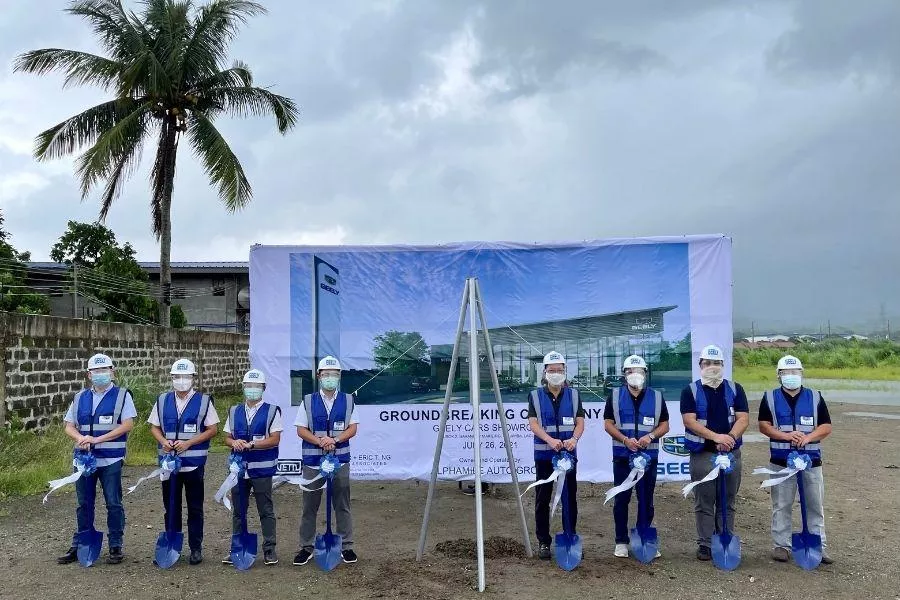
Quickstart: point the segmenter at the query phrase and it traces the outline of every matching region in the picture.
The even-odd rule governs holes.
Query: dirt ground
[[[750,471],[766,463],[767,447],[762,442],[744,445],[744,481],[740,494],[736,528],[743,542],[743,561],[737,572],[725,573],[695,559],[695,532],[691,500],[680,497],[680,484],[661,484],[656,491],[657,523],[663,557],[650,566],[612,556],[613,543],[611,506],[601,505],[607,485],[579,486],[579,532],[584,541],[585,556],[580,568],[567,574],[550,563],[524,557],[511,486],[500,486],[484,502],[488,553],[486,595],[497,598],[650,598],[808,599],[829,598],[900,599],[900,555],[897,542],[900,492],[900,421],[849,416],[847,411],[866,410],[900,415],[900,408],[831,405],[835,432],[826,442],[826,531],[834,564],[808,573],[791,564],[770,561],[770,500]],[[61,494],[42,507],[40,496],[0,503],[0,598],[126,597],[132,600],[214,597],[249,598],[281,598],[325,595],[335,598],[405,598],[442,599],[475,597],[474,500],[460,493],[455,483],[442,483],[437,491],[425,558],[419,563],[414,558],[428,484],[412,482],[354,483],[353,494],[356,546],[361,561],[324,574],[311,562],[301,568],[290,565],[298,539],[300,494],[290,485],[276,491],[280,565],[265,568],[260,562],[244,574],[219,563],[230,544],[230,514],[211,498],[223,477],[224,455],[216,456],[208,475],[204,564],[189,567],[185,557],[169,571],[158,570],[151,562],[156,536],[163,526],[159,485],[149,481],[127,499],[126,562],[112,567],[101,561],[89,570],[76,565],[58,566],[54,557],[66,550],[74,524],[74,493]],[[148,469],[128,468],[126,486]],[[533,500],[530,493],[526,509],[533,533]],[[105,530],[105,512],[98,512],[100,528]],[[260,531],[255,516],[251,520],[251,531]]]

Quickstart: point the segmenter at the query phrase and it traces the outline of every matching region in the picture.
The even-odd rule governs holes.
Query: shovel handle
[[[173,532],[174,530],[176,507],[176,495],[177,477],[178,471],[176,470],[170,474],[169,481],[170,490],[169,491],[169,497],[168,516],[166,526],[167,524],[167,532]]]
[[[801,515],[802,531],[805,534],[809,533],[807,523],[807,510],[803,477],[804,471],[800,471],[796,474]]]

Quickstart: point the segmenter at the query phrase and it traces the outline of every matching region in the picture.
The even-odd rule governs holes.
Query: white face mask
[[[723,367],[719,366],[708,366],[701,371],[701,384],[714,388],[716,388],[723,382]]]
[[[185,392],[191,389],[193,381],[193,377],[178,376],[180,377],[173,377],[173,390],[180,392]]]
[[[798,374],[786,374],[781,376],[781,382],[784,388],[790,390],[795,390],[800,388],[802,384],[802,376]]]
[[[643,388],[646,378],[644,374],[640,373],[631,373],[626,376],[626,382],[630,387],[638,389]]]
[[[550,385],[555,387],[560,386],[565,382],[566,378],[565,373],[546,373],[546,377],[547,381]]]

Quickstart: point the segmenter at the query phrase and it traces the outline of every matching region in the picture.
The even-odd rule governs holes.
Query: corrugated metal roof
[[[172,261],[170,264],[171,268],[183,268],[222,269],[249,269],[249,262],[245,261],[226,261],[208,262]],[[139,261],[138,263],[142,268],[153,269],[160,269],[160,262],[147,262]]]

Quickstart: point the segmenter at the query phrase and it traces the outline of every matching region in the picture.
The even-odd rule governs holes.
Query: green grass
[[[39,433],[24,431],[14,423],[9,430],[0,429],[0,498],[20,496],[46,492],[48,480],[57,479],[71,472],[73,442],[64,432],[61,418]],[[122,383],[132,391],[138,414],[135,425],[128,439],[127,465],[157,465],[156,445],[146,421],[157,394],[146,382],[132,379],[122,377]],[[241,400],[237,393],[216,396],[216,409],[220,417],[219,434],[212,440],[211,452],[226,452],[223,428],[230,407]]]
[[[810,379],[893,381],[900,381],[900,367],[887,366],[874,368],[866,367],[854,367],[842,369],[814,368],[804,368],[804,377]],[[777,385],[777,381],[774,367],[752,366],[734,366],[734,380],[745,385],[756,383]]]

